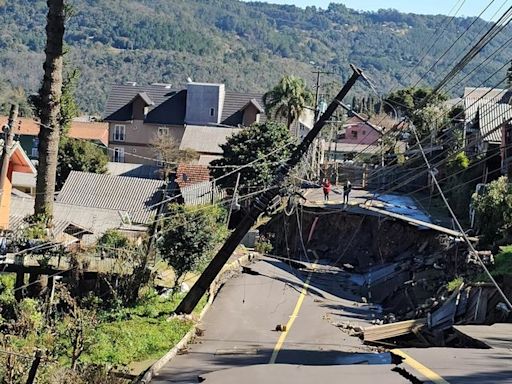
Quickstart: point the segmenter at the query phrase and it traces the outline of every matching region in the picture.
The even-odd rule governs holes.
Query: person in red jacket
[[[330,181],[327,178],[323,181],[322,185],[324,196],[324,201],[328,201],[329,199],[329,195],[331,191],[331,185]]]

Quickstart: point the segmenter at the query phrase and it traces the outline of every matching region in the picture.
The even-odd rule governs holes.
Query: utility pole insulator
[[[178,306],[175,312],[179,314],[190,314],[213,282],[244,237],[254,224],[259,216],[264,212],[271,201],[279,192],[279,188],[270,188],[256,199],[245,216],[218,252],[185,297]],[[338,102],[342,101],[347,94],[357,81],[362,75],[362,71],[352,65],[353,74],[343,87],[338,94],[315,124],[311,130],[293,152],[286,163],[284,167],[279,168],[275,177],[271,185],[279,187],[284,181],[290,170],[296,166],[307,152],[311,145],[322,129],[331,118],[338,106]]]

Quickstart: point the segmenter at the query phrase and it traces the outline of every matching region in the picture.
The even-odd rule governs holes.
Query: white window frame
[[[114,162],[123,163],[125,162],[125,148],[123,147],[114,147],[113,158],[113,160]]]
[[[114,124],[113,137],[113,141],[115,141],[124,142],[126,139],[126,126],[121,124],[116,124],[115,126]]]
[[[156,162],[156,166],[161,167],[164,165],[163,162],[162,156],[161,153],[158,153],[157,155]]]
[[[33,157],[37,157],[39,156],[38,147],[39,143],[39,139],[37,137],[33,139],[31,151],[31,156]]]
[[[169,132],[170,132],[168,127],[158,127],[158,136],[161,137],[165,137],[169,136]]]

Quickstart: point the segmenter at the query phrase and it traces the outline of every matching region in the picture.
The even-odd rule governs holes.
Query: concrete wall
[[[338,142],[344,143],[353,144],[378,145],[378,141],[381,137],[381,134],[366,124],[362,123],[360,124],[347,125],[345,133],[345,138]]]
[[[223,84],[190,83],[187,86],[187,99],[185,123],[193,125],[199,125],[216,124],[220,123],[222,114],[222,107],[224,103],[225,92],[225,88]],[[213,107],[213,117],[210,113]]]

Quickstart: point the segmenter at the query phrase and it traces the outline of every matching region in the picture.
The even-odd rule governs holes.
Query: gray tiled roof
[[[163,181],[121,176],[113,176],[104,174],[100,174],[72,171],[68,177],[62,189],[58,195],[56,201],[61,203],[93,208],[99,208],[127,212],[132,222],[139,224],[145,224],[150,222],[155,213],[156,208],[154,205],[160,203],[162,196]]]
[[[200,153],[217,154],[222,154],[223,152],[220,146],[221,144],[225,144],[228,138],[234,134],[239,132],[242,129],[235,128],[212,126],[204,126],[188,125],[185,130],[180,146],[180,150],[188,149],[192,149]]]
[[[151,123],[157,123],[175,125],[184,125],[186,105],[186,90],[173,90],[161,85],[135,86],[124,84],[122,85],[113,85],[108,97],[104,116],[106,121],[126,121],[131,120],[132,112],[132,107],[131,103],[136,96],[143,93],[147,99],[153,103],[147,116],[144,122]]]
[[[110,121],[127,121],[131,120],[132,112],[132,107],[131,103],[136,96],[142,97],[148,105],[151,105],[150,110],[145,119],[146,123],[177,125],[183,125],[185,121],[187,89],[173,90],[161,85],[139,86],[134,86],[127,84],[122,85],[113,85],[108,98],[105,110],[105,120]],[[245,93],[226,91],[225,96],[221,119],[221,124],[233,126],[237,126],[243,123],[243,108],[252,101],[258,109],[263,110],[262,94],[252,93]],[[261,122],[265,122],[265,115],[263,112],[260,117]]]
[[[227,91],[225,93],[225,98],[221,120],[221,124],[235,126],[243,123],[243,108],[249,104],[253,100],[257,103],[256,107],[263,110],[262,105],[264,105],[262,99],[263,95],[254,93],[243,93]],[[260,122],[265,122],[266,118],[265,114],[263,112],[260,117]]]
[[[505,104],[488,104],[481,106],[478,112],[480,132],[483,142],[501,143],[502,139],[502,132],[500,128],[504,122],[506,122],[512,119],[512,106]]]

